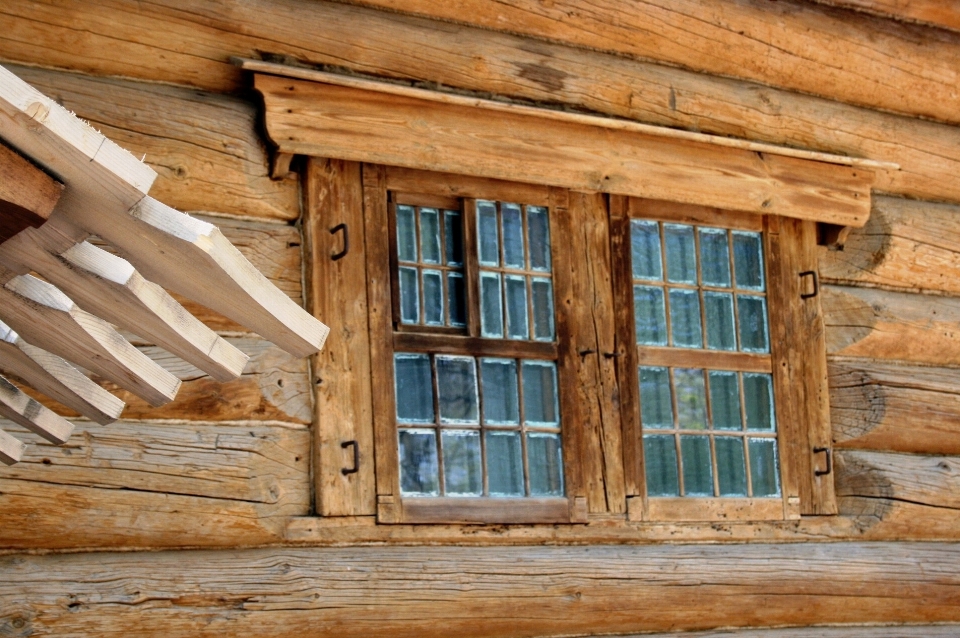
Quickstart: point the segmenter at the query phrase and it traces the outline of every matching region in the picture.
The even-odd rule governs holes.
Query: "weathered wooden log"
[[[822,250],[820,259],[821,276],[827,281],[935,292],[960,293],[960,207],[948,205],[886,197],[874,197],[870,218],[865,227],[852,230],[842,251]]]
[[[855,107],[812,97],[579,49],[482,30],[326,3],[256,1],[225,13],[215,8],[193,7],[188,15],[173,3],[142,5],[123,0],[106,5],[88,4],[54,8],[25,2],[14,3],[0,19],[0,57],[41,65],[69,68],[89,73],[187,84],[217,91],[233,91],[243,86],[240,70],[229,65],[229,56],[256,57],[264,51],[384,76],[415,79],[465,89],[572,106],[651,123],[898,162],[903,170],[878,174],[878,189],[922,198],[960,201],[960,184],[953,178],[960,170],[960,132],[955,127]],[[169,39],[174,32],[179,46],[171,52]],[[109,48],[115,55],[100,55]]]
[[[214,636],[239,633],[261,636],[320,635],[437,638],[445,636],[499,637],[576,635],[801,624],[811,622],[811,609],[820,623],[958,622],[960,616],[960,548],[957,544],[836,543],[832,544],[679,545],[489,548],[441,547],[404,547],[259,549],[242,552],[172,552],[9,556],[0,559],[0,568],[7,577],[0,583],[0,622],[28,633],[164,636]]]
[[[894,365],[862,360],[834,360],[829,367],[831,415],[834,443],[838,447],[918,453],[960,455],[960,369]]]
[[[77,431],[64,446],[54,447],[4,421],[2,428],[31,443],[18,466],[0,470],[0,548],[143,547],[225,547],[281,541],[286,517],[306,515],[310,507],[309,458],[310,438],[308,428],[253,423],[219,424],[166,422],[159,424],[120,421],[107,428],[77,421]]]
[[[948,624],[946,625],[915,625],[869,626],[859,625],[843,627],[810,626],[806,627],[763,629],[725,629],[716,631],[690,632],[682,634],[682,638],[850,638],[954,638],[960,631],[960,626]],[[619,638],[679,638],[675,632],[666,634],[635,634]]]
[[[960,299],[862,288],[823,286],[822,301],[828,353],[835,355],[863,357],[873,359],[889,359],[936,365],[956,366],[960,361]]]
[[[147,162],[159,174],[150,195],[180,210],[200,210],[286,220],[296,219],[300,213],[295,180],[274,181],[269,178],[267,153],[256,133],[256,106],[237,98],[174,87],[87,76],[13,65],[8,65],[10,70],[90,123],[111,139]]]
[[[938,27],[960,31],[960,9],[956,2],[944,2],[940,0],[815,0],[816,2],[827,5],[855,9],[876,15],[909,22],[916,22]]]

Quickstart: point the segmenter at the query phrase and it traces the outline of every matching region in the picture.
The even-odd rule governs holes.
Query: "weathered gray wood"
[[[152,196],[180,210],[200,210],[286,220],[296,219],[299,215],[296,182],[291,180],[278,182],[269,179],[267,151],[257,134],[257,106],[248,100],[182,88],[10,65],[10,70],[90,123],[112,140],[146,162],[159,176],[150,191]]]
[[[0,548],[148,547],[235,546],[280,541],[286,517],[306,515],[310,507],[309,459],[311,438],[307,427],[256,423],[222,424],[167,422],[156,424],[120,421],[107,428],[77,421],[77,431],[64,446],[54,447],[2,420],[2,428],[31,443],[18,466],[0,470]]]
[[[10,466],[18,463],[21,459],[26,446],[23,442],[0,429],[0,463]]]
[[[241,552],[175,552],[15,556],[0,558],[0,570],[8,576],[0,583],[0,622],[10,626],[18,619],[20,632],[114,636],[217,636],[240,633],[261,636],[320,635],[438,638],[442,636],[498,637],[551,636],[704,629],[714,627],[794,625],[810,621],[812,609],[819,623],[957,622],[960,617],[960,546],[954,544],[837,543],[833,544],[678,545],[486,548],[448,547],[403,547],[260,549]]]
[[[0,417],[8,419],[50,442],[58,445],[66,442],[74,428],[72,424],[35,401],[22,392],[5,378],[0,377]]]
[[[889,364],[859,359],[847,360],[834,360],[830,366],[830,400],[834,442],[839,447],[919,453],[960,455],[960,371],[955,368],[937,368]]]

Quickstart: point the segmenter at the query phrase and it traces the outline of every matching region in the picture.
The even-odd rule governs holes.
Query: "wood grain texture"
[[[233,91],[243,86],[240,71],[229,63],[230,56],[255,57],[262,51],[382,76],[410,79],[552,104],[560,104],[656,124],[899,163],[903,170],[878,174],[879,189],[923,198],[960,201],[960,184],[952,178],[960,169],[960,132],[953,127],[842,104],[833,101],[602,53],[469,27],[320,2],[259,0],[231,7],[195,5],[186,8],[172,0],[144,5],[128,0],[111,0],[100,3],[47,4],[14,2],[0,18],[0,57],[47,66],[57,66],[100,75],[115,75],[191,85],[213,91]],[[175,38],[179,46],[170,51],[169,38]]]
[[[150,192],[152,196],[180,210],[196,210],[294,221],[299,215],[296,180],[270,180],[267,150],[257,133],[257,104],[240,98],[181,88],[9,65],[10,70],[97,128],[105,135],[150,165],[159,175]]]
[[[806,627],[720,630],[716,631],[690,632],[683,634],[683,638],[855,638],[950,638],[956,636],[960,629],[957,625],[945,624],[943,625],[916,625],[866,626],[862,625],[848,626],[816,626]],[[676,638],[676,633],[662,634],[625,635],[620,638]]]
[[[490,112],[481,107],[438,102],[419,97],[391,95],[377,91],[374,82],[369,90],[256,74],[254,87],[265,96],[267,132],[281,151],[551,185],[559,187],[616,193],[857,226],[865,224],[874,174],[870,170],[828,164],[628,131],[616,131],[580,123],[551,120],[524,113]]]
[[[309,432],[304,428],[262,424],[148,423],[120,421],[107,428],[77,421],[77,431],[65,446],[53,447],[28,434],[17,432],[19,437],[31,443],[19,465],[0,471],[0,547],[8,549],[106,547],[226,547],[277,542],[287,517],[309,512]]]
[[[833,437],[836,447],[948,455],[960,455],[960,373],[956,368],[936,368],[895,364],[861,359],[843,360],[832,360],[830,367],[830,396]]]
[[[948,205],[884,197],[878,197],[873,200],[871,218],[864,227],[851,232],[842,251],[822,249],[820,257],[821,273],[825,280],[842,283],[954,294],[960,293],[960,207]]]
[[[814,0],[819,3],[826,5],[854,9],[880,16],[908,22],[914,22],[953,30],[960,31],[960,3],[955,0]]]
[[[72,424],[43,406],[22,392],[7,379],[0,377],[0,417],[8,419],[46,440],[56,445],[66,442],[74,428]]]
[[[374,467],[372,398],[367,300],[367,284],[361,169],[360,164],[335,160],[309,159],[307,165],[304,186],[304,212],[303,228],[309,267],[307,273],[308,308],[331,327],[333,337],[313,360],[316,402],[315,465],[314,474],[318,502],[316,511],[324,516],[372,515],[376,513],[376,493]],[[359,465],[355,473],[343,474],[354,465],[351,450],[342,446],[352,440],[358,448]],[[330,257],[341,252],[349,236],[349,250],[343,258],[333,261]],[[338,233],[329,232],[342,223],[347,227]]]
[[[62,193],[63,185],[56,181],[13,150],[0,143],[0,244],[24,229],[42,225],[51,214]]]
[[[827,350],[831,355],[863,357],[878,360],[898,360],[931,365],[956,366],[960,360],[960,299],[955,298],[843,286],[822,286],[822,295]]]
[[[562,0],[548,4],[506,0],[491,5],[480,0],[452,5],[441,0],[361,0],[357,3],[369,5],[612,52],[627,56],[657,60],[709,74],[741,78],[847,103],[957,123],[958,96],[954,90],[960,58],[960,38],[956,34],[898,24],[860,14],[833,10],[797,0],[771,4],[757,0],[741,0],[731,3],[720,0],[645,0],[639,3],[626,0]]]
[[[0,557],[0,566],[9,577],[0,584],[2,622],[37,635],[58,634],[209,636],[237,633],[265,636],[311,635],[432,637],[451,636],[549,636],[795,624],[809,621],[812,608],[819,623],[956,622],[960,616],[960,572],[956,543],[916,544],[840,543],[816,544],[719,546],[573,547],[479,548],[439,548],[261,549],[244,552],[195,552],[188,560],[176,552]]]

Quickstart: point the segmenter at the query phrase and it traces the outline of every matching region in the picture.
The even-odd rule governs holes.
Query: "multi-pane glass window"
[[[564,487],[549,218],[547,207],[488,200],[467,200],[465,207],[450,205],[417,205],[416,196],[407,196],[393,207],[395,266],[393,277],[395,335],[405,336],[407,341],[395,342],[394,381],[401,495],[408,497],[564,497]]]
[[[639,349],[640,420],[642,429],[646,488],[648,497],[777,497],[781,494],[766,295],[766,283],[762,236],[760,232],[634,218],[630,224],[631,264],[636,342]],[[702,354],[691,360],[689,350],[700,350]]]

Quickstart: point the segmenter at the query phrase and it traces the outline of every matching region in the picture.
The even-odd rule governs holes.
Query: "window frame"
[[[364,164],[362,171],[365,239],[367,258],[372,375],[378,523],[524,524],[586,522],[586,499],[581,495],[580,482],[579,443],[571,406],[576,375],[569,363],[571,354],[570,328],[560,311],[562,300],[570,297],[570,278],[557,264],[567,263],[570,257],[564,254],[564,246],[554,238],[562,237],[567,219],[568,192],[563,189]],[[394,353],[399,351],[482,356],[547,359],[556,361],[565,493],[563,497],[429,497],[403,496],[400,490],[398,432],[394,386]],[[476,226],[472,200],[483,199],[547,207],[551,239],[551,255],[554,302],[555,342],[545,342],[490,339],[479,337],[478,266],[473,232],[464,233],[464,269],[468,332],[443,328],[431,332],[426,326],[397,325],[397,262],[393,205],[418,201],[449,204],[453,199],[460,200],[464,228]]]

